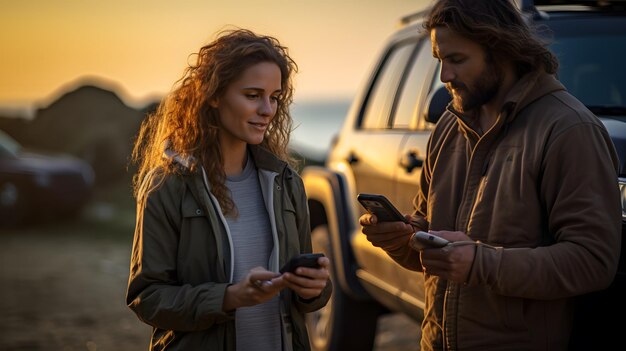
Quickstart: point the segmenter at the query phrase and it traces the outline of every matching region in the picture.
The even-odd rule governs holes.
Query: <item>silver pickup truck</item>
[[[403,213],[410,213],[430,133],[450,98],[438,77],[439,71],[438,62],[432,57],[430,38],[421,28],[420,22],[425,12],[406,15],[397,31],[384,46],[378,60],[353,102],[324,166],[305,167],[303,177],[309,201],[315,251],[323,251],[330,257],[333,267],[332,274],[335,290],[332,300],[325,309],[307,318],[313,347],[317,350],[372,350],[378,318],[385,313],[394,312],[404,313],[418,322],[423,318],[424,291],[422,274],[405,269],[397,264],[382,250],[371,245],[360,231],[359,216],[365,212],[356,200],[359,193],[382,193]],[[551,47],[560,59],[559,78],[569,91],[581,100],[604,122],[612,137],[620,158],[620,186],[626,202],[626,73],[626,12],[623,1],[575,1],[573,5],[562,1],[535,1],[517,0],[518,4],[528,20],[547,26],[552,34]],[[574,345],[583,349],[588,335],[604,340],[619,336],[626,328],[619,311],[625,312],[626,282],[625,258],[622,254],[618,273],[613,284],[609,289],[580,298],[586,315],[577,317]],[[612,314],[617,323],[608,323]]]

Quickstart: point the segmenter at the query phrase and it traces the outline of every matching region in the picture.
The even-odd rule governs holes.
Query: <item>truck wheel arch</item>
[[[346,181],[342,175],[322,167],[312,166],[304,169],[302,176],[307,194],[311,221],[311,232],[321,225],[327,226],[333,269],[335,271],[336,285],[351,297],[358,300],[371,300],[370,296],[362,287],[356,275],[356,263],[350,244],[350,235],[355,229],[354,225],[356,221],[353,217],[350,207],[350,202],[344,194]]]

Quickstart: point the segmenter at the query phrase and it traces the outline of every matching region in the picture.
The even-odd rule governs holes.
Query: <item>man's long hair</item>
[[[205,168],[212,192],[216,197],[225,213],[233,212],[234,206],[225,182],[222,154],[218,136],[220,129],[218,110],[210,105],[211,101],[221,98],[230,84],[240,77],[243,71],[256,64],[264,62],[276,63],[281,72],[281,93],[279,97],[277,111],[266,132],[261,146],[268,150],[280,158],[295,166],[295,161],[289,154],[287,147],[292,126],[292,119],[288,110],[293,98],[292,76],[297,70],[297,66],[289,55],[286,47],[281,46],[278,40],[270,36],[261,36],[245,29],[232,29],[219,32],[214,41],[203,47],[193,56],[197,59],[186,68],[182,77],[176,83],[170,93],[160,104],[155,113],[148,116],[141,126],[132,155],[132,160],[139,165],[133,180],[134,195],[140,201],[144,201],[149,193],[161,184],[166,175],[178,171],[163,155],[166,148],[186,158],[196,160],[190,166],[190,172],[201,166]]]
[[[550,74],[556,74],[558,67],[558,59],[547,47],[547,43],[541,41],[525,21],[517,8],[512,4],[511,0],[439,0],[434,5],[427,20],[424,24],[424,28],[429,31],[437,27],[446,27],[458,34],[483,46],[489,55],[493,57],[496,62],[500,60],[510,60],[516,68],[518,76],[541,69]]]

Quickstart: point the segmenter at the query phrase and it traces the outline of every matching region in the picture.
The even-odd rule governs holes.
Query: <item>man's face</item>
[[[463,113],[476,109],[492,100],[500,89],[502,77],[499,67],[486,53],[482,46],[457,34],[446,27],[436,27],[431,32],[433,56],[441,62],[441,69],[440,78],[453,98],[453,106],[456,111]]]

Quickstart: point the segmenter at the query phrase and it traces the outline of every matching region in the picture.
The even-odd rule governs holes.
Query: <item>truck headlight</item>
[[[619,188],[620,193],[622,196],[621,195],[622,203],[622,220],[626,220],[626,178],[618,178]]]

